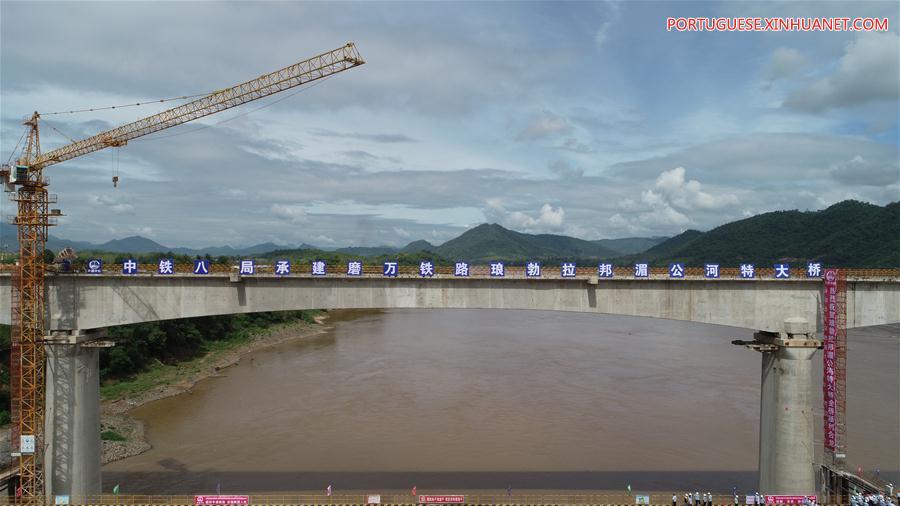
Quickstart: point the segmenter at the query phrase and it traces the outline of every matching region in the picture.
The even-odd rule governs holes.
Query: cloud
[[[545,110],[542,114],[532,119],[524,129],[520,131],[516,138],[520,141],[534,141],[548,136],[570,132],[572,128],[571,124],[564,118],[554,113]]]
[[[823,171],[835,163],[848,160],[859,154],[872,163],[889,164],[900,158],[900,149],[895,145],[881,143],[854,136],[800,133],[752,133],[694,145],[660,156],[614,164],[611,168],[611,173],[623,178],[655,179],[661,172],[669,170],[673,167],[689,167],[693,176],[699,180],[713,184],[741,187],[804,185],[809,187],[821,181]],[[856,181],[848,180],[848,185],[856,185]]]
[[[837,70],[825,77],[814,81],[790,94],[784,102],[786,107],[809,112],[820,112],[834,108],[848,107],[878,101],[897,101],[900,96],[900,35],[889,33],[864,33],[847,45],[844,56],[840,59]]]
[[[596,151],[593,147],[587,144],[581,142],[574,138],[570,137],[565,140],[562,144],[558,146],[558,149],[569,151],[574,153],[585,154],[590,154]]]
[[[537,232],[560,231],[563,227],[565,219],[565,212],[562,207],[554,208],[549,203],[544,203],[539,210],[536,217],[531,216],[521,211],[508,212],[499,199],[487,199],[486,204],[485,215],[488,221],[497,222],[505,226],[518,230]]]
[[[675,207],[687,210],[712,210],[721,208],[725,206],[737,204],[738,200],[735,195],[726,193],[711,194],[703,191],[701,183],[696,180],[686,180],[684,167],[677,167],[671,170],[661,173],[656,180],[655,189],[647,190],[644,194],[647,200],[662,201]]]
[[[306,211],[303,207],[295,205],[273,204],[270,210],[273,215],[282,220],[292,223],[305,223],[307,220],[307,215]]]
[[[867,161],[859,154],[849,160],[838,162],[832,165],[830,169],[830,174],[835,180],[844,184],[870,186],[876,186],[895,185],[900,183],[900,163],[896,160],[892,163],[875,163]]]
[[[133,214],[134,210],[134,206],[127,203],[119,202],[118,199],[105,195],[88,195],[88,203],[92,206],[97,207],[101,207],[105,210],[117,214]]]
[[[420,141],[403,134],[378,134],[337,132],[323,129],[316,129],[311,132],[315,135],[322,137],[345,138],[368,141],[378,143],[412,143]]]
[[[799,74],[808,64],[808,60],[797,49],[781,47],[775,50],[768,68],[766,72],[766,80],[770,83],[780,79],[789,78]]]
[[[577,167],[573,167],[568,161],[559,159],[553,162],[549,165],[550,171],[558,175],[562,179],[566,179],[582,177],[584,174],[584,170]]]

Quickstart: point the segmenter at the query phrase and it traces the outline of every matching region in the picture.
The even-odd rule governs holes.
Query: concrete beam
[[[153,275],[127,276],[48,275],[49,330],[88,329],[151,321],[226,314],[307,309],[378,308],[467,308],[571,311],[649,317],[708,323],[776,332],[780,331],[786,317],[796,316],[821,324],[822,282],[815,280],[794,280],[614,279],[590,283],[586,279],[568,280],[560,279],[410,278],[274,277],[270,276],[242,277],[235,282],[229,276]],[[848,282],[848,328],[900,322],[900,281]],[[9,276],[0,276],[0,308],[9,305]],[[0,323],[9,323],[9,311],[0,309]]]

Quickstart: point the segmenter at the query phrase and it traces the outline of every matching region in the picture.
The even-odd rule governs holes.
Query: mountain
[[[484,262],[490,260],[522,261],[531,259],[552,262],[563,260],[612,260],[623,265],[637,261],[648,261],[658,266],[675,261],[697,266],[709,261],[732,265],[744,262],[764,265],[780,261],[799,264],[812,259],[833,266],[874,267],[900,267],[900,201],[881,206],[855,201],[843,201],[821,211],[775,211],[725,224],[708,231],[689,230],[667,239],[661,237],[610,239],[588,241],[563,235],[522,233],[507,229],[497,224],[481,224],[438,246],[423,240],[413,241],[400,249],[388,246],[340,248],[328,254],[352,256],[358,258],[403,254],[407,261],[420,257],[438,260]],[[72,246],[77,252],[89,249],[134,254],[170,251],[189,255],[208,254],[218,256],[262,255],[266,253],[317,250],[320,257],[325,251],[310,245],[282,246],[269,242],[241,248],[227,246],[196,249],[167,247],[144,237],[136,236],[110,241],[99,245],[78,241],[70,241],[50,236],[47,247],[55,252],[64,246]],[[0,223],[0,248],[6,243],[9,252],[17,250],[15,226]]]
[[[167,252],[169,248],[149,239],[139,236],[132,236],[121,239],[117,239],[92,247],[92,249],[117,253],[136,253],[159,252]]]
[[[427,241],[423,240],[418,240],[410,243],[401,249],[400,248],[399,253],[416,253],[422,251],[435,251],[436,247]]]
[[[214,256],[258,255],[269,252],[288,248],[305,249],[319,249],[318,247],[304,243],[296,247],[279,245],[271,242],[262,243],[246,247],[236,248],[229,246],[220,246],[195,249],[191,248],[165,246],[150,239],[140,236],[132,236],[120,239],[115,239],[99,244],[83,241],[70,240],[57,237],[50,234],[45,247],[55,252],[65,247],[71,247],[78,251],[94,250],[115,253],[130,253],[137,254],[163,252],[169,252],[194,256],[208,254]],[[15,226],[4,223],[0,225],[0,249],[6,244],[8,251],[17,251],[17,231]]]
[[[798,263],[818,261],[831,266],[876,267],[900,267],[900,201],[883,206],[849,200],[835,204],[824,210],[812,212],[780,211],[766,213],[720,226],[707,232],[688,231],[663,242],[646,251],[642,257],[659,264],[675,261],[696,265],[711,261],[733,264],[744,262],[764,264],[779,261]]]
[[[619,255],[615,252],[601,245],[588,241],[566,236],[546,234],[533,235],[509,230],[497,224],[482,224],[467,231],[458,237],[436,247],[433,251],[447,259],[466,259],[470,261],[505,260],[519,260],[545,258],[563,258],[582,259],[611,258]]]
[[[377,246],[375,247],[349,247],[339,248],[335,250],[336,252],[359,257],[371,257],[392,254],[399,252],[397,248],[388,246]]]
[[[592,242],[623,255],[628,255],[641,253],[658,244],[668,239],[668,237],[662,236],[655,236],[653,237],[637,237],[613,239],[609,239],[593,240]]]

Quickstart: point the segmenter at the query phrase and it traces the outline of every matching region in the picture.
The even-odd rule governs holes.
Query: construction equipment
[[[49,182],[43,175],[44,168],[109,147],[121,147],[133,139],[176,126],[339,73],[364,63],[352,42],[341,47],[226,89],[219,90],[184,104],[45,153],[41,153],[39,130],[40,113],[36,112],[23,124],[27,127],[27,140],[14,168],[4,168],[0,176],[15,192],[10,198],[19,204],[14,223],[18,227],[19,261],[13,276],[12,291],[11,339],[12,441],[14,451],[19,453],[20,486],[16,493],[21,496],[23,502],[37,502],[44,493],[43,464],[44,436],[43,429],[45,377],[45,332],[44,251],[48,228],[61,213],[48,207],[57,201],[47,190]]]

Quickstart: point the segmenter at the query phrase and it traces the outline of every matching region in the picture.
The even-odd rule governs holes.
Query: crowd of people
[[[898,492],[896,500],[890,494],[855,493],[850,495],[850,506],[900,506],[900,492]],[[685,493],[681,499],[683,501],[681,506],[713,506],[713,493]],[[747,496],[745,500],[741,502],[741,496],[733,495],[733,502],[734,506],[762,505],[766,504],[766,498],[758,493],[751,496]],[[816,500],[809,498],[803,498],[802,506],[817,506]],[[679,498],[678,494],[672,494],[672,506],[679,506]],[[718,506],[722,502],[717,502]]]
[[[900,492],[898,492],[898,496],[895,502],[889,494],[887,496],[881,493],[875,494],[866,493],[866,494],[855,493],[850,496],[850,502],[851,506],[897,506],[900,501]]]

